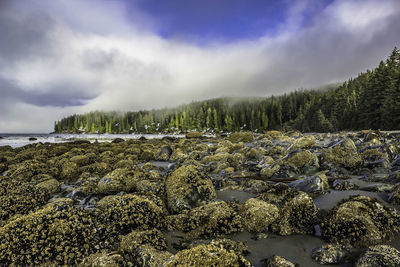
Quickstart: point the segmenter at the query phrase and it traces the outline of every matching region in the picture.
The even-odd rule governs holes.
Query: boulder
[[[259,199],[253,198],[247,200],[240,209],[240,214],[242,218],[243,225],[246,230],[250,232],[264,232],[267,228],[269,226],[279,217],[279,209],[275,205],[271,204]]]
[[[57,180],[53,178],[54,179],[50,179],[37,184],[36,187],[40,189],[45,190],[50,194],[52,194],[56,193],[60,191],[60,184]]]
[[[299,151],[295,151],[288,155],[287,162],[290,165],[297,168],[302,168],[302,167],[311,165],[313,161],[313,156],[311,152],[307,150],[301,150]]]
[[[309,194],[313,196],[319,195],[325,193],[329,188],[328,181],[326,176],[325,173],[321,172],[313,176],[306,177],[289,183],[289,186],[293,187],[299,190]]]
[[[268,258],[269,259],[264,260],[264,267],[295,267],[296,265],[288,260],[281,256],[274,255]]]
[[[210,266],[252,266],[242,255],[238,254],[231,250],[229,251],[222,247],[220,247],[210,244],[203,244],[192,248],[180,251],[173,257],[164,264],[165,267],[180,266],[191,266],[195,267]]]
[[[191,139],[202,138],[202,133],[198,132],[190,132],[186,133],[185,137],[188,139]]]
[[[257,198],[271,204],[275,205],[279,210],[279,216],[271,225],[271,230],[281,235],[302,234],[311,234],[314,230],[313,226],[316,218],[317,209],[311,197],[305,193],[292,188],[287,185],[282,183],[279,183],[274,185],[269,189],[259,195]]]
[[[362,159],[358,152],[356,147],[354,143],[351,139],[347,138],[340,141],[329,148],[327,150],[325,154],[326,160],[327,161],[350,169],[358,166],[362,163]]]
[[[384,206],[379,200],[364,196],[352,196],[338,204],[330,211],[321,224],[323,238],[331,242],[358,247],[363,247],[380,243],[389,238],[390,236],[399,231],[400,217],[395,211]]]
[[[128,192],[134,189],[137,182],[138,182],[139,170],[125,169],[119,168],[106,175],[100,179],[97,186],[98,188],[98,192],[102,194],[112,194],[117,193],[123,191]]]
[[[377,266],[394,267],[400,266],[400,252],[396,249],[390,246],[386,245],[375,245],[377,246],[372,246],[367,249],[359,258],[355,265],[357,267],[373,267]]]
[[[187,234],[192,238],[207,237],[212,237],[217,236],[223,234],[231,234],[241,232],[243,228],[242,229],[241,219],[238,215],[225,201],[221,201],[211,203],[192,209],[189,213],[185,231],[190,233]]]
[[[197,167],[193,165],[189,165],[187,166],[182,166],[171,173],[167,178],[165,183],[168,209],[173,213],[180,213],[184,211],[208,202],[216,198],[216,193],[211,178]]]
[[[320,264],[337,264],[342,263],[344,262],[347,255],[348,255],[349,251],[342,246],[335,244],[325,244],[320,247],[313,249],[311,256],[313,260]]]
[[[117,267],[126,265],[126,263],[123,257],[119,254],[115,252],[107,252],[103,251],[105,252],[100,252],[92,254],[82,260],[82,262],[77,266],[82,267]]]
[[[228,139],[233,143],[243,142],[246,143],[252,142],[254,140],[254,136],[252,132],[235,132],[230,135]]]

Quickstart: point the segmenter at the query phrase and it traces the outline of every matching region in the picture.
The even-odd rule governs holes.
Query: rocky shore
[[[0,265],[32,266],[45,265],[120,266],[293,266],[320,266],[324,264],[336,264],[340,266],[400,266],[400,212],[400,134],[374,131],[322,134],[271,131],[263,134],[244,132],[210,138],[198,133],[187,134],[186,138],[173,138],[128,140],[116,139],[109,143],[91,143],[84,140],[59,144],[37,143],[18,148],[0,145],[0,223]]]

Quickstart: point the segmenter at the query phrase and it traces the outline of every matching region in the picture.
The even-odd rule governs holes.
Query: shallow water
[[[239,203],[243,203],[247,201],[247,200],[251,198],[254,198],[258,195],[247,192],[239,190],[226,190],[222,191],[218,190],[216,192],[217,195],[217,199],[222,200],[226,202],[236,201]]]
[[[182,138],[186,135],[178,134],[0,134],[0,146],[6,146],[8,145],[14,148],[19,147],[30,144],[39,143],[39,142],[44,143],[61,143],[79,140],[88,140],[92,143],[96,141],[101,142],[110,142],[116,138],[121,138],[125,140],[130,139],[138,139],[144,137],[147,139],[160,139],[164,137],[169,137]],[[29,138],[35,138],[38,139],[34,141],[30,141]]]

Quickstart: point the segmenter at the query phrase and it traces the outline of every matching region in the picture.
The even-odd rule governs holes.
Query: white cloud
[[[319,5],[317,0],[298,1],[288,11],[287,21],[280,26],[278,36],[227,43],[214,42],[206,46],[201,46],[182,40],[164,40],[151,32],[158,24],[135,9],[130,11],[136,14],[135,26],[126,20],[124,6],[118,1],[98,1],[96,6],[92,1],[36,1],[30,2],[14,2],[7,8],[9,12],[22,11],[18,24],[4,10],[0,12],[0,18],[12,25],[2,31],[0,22],[0,34],[18,30],[25,33],[11,37],[8,46],[0,47],[0,79],[9,81],[9,88],[1,89],[7,93],[7,97],[0,99],[1,111],[0,132],[21,131],[27,132],[52,130],[54,120],[66,115],[94,110],[133,110],[171,106],[192,101],[223,96],[265,96],[286,92],[296,88],[316,86],[321,84],[343,80],[377,64],[400,40],[399,32],[400,12],[396,1],[387,0],[349,1],[336,0],[313,18],[314,23],[305,28],[300,27],[305,19],[305,11],[309,7]],[[34,15],[49,16],[47,24]],[[26,17],[31,17],[31,27],[26,27]],[[83,102],[87,104],[77,106],[69,105]],[[25,36],[32,36],[24,45]]]

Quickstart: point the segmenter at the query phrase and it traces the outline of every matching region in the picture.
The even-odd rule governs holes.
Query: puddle
[[[247,192],[239,190],[231,190],[219,191],[220,190],[216,191],[217,197],[217,199],[222,200],[226,202],[236,201],[239,203],[243,203],[247,201],[247,200],[251,198],[254,198],[258,195]]]

